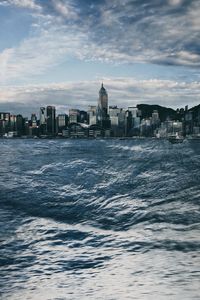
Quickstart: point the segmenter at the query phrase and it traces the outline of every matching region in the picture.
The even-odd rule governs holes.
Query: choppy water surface
[[[200,289],[200,158],[200,142],[188,141],[178,145],[172,145],[165,141],[143,139],[138,140],[0,140],[0,285],[1,299],[58,299],[181,299],[199,299]]]

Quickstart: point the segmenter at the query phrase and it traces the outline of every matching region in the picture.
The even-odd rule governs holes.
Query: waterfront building
[[[197,119],[197,123],[200,127],[200,106],[198,109]]]
[[[25,135],[25,126],[24,119],[22,115],[18,114],[16,117],[16,127],[17,135],[20,136]]]
[[[180,126],[184,125],[182,123],[178,121],[176,122],[172,120],[166,119],[168,120],[164,120],[166,121],[160,123],[159,127],[156,128],[155,131],[156,136],[157,134],[162,138],[167,138],[168,136],[173,134],[177,132],[176,127],[181,127],[181,130],[177,130],[180,131],[182,130],[182,127]],[[175,124],[176,123],[178,124]]]
[[[40,135],[45,135],[47,134],[47,130],[46,115],[46,108],[44,107],[40,107],[40,114],[39,112],[40,118],[40,124],[39,129]]]
[[[47,135],[55,135],[56,133],[56,119],[55,114],[56,116],[56,111],[54,106],[47,106],[46,110],[46,114],[47,130]]]
[[[110,128],[110,122],[108,114],[108,96],[107,92],[102,83],[102,84],[101,88],[99,92],[99,96],[97,110],[97,124],[102,127],[106,129]]]
[[[133,123],[134,121],[133,125],[134,123],[134,129],[138,129],[140,126],[140,117],[136,117],[135,119],[134,117]]]
[[[68,115],[64,114],[59,114],[57,117],[57,131],[58,133],[62,133],[63,130],[67,128],[66,127],[68,126]]]
[[[66,138],[69,138],[70,136],[70,132],[69,128],[65,128],[67,129],[63,129],[62,132],[62,136]]]
[[[37,127],[38,123],[37,125],[37,117],[35,113],[32,113],[31,116],[31,126],[33,127]]]
[[[0,120],[6,120],[4,121],[9,122],[10,120],[10,113],[6,112],[0,112]]]
[[[137,107],[133,106],[134,107],[128,107],[128,111],[131,113],[132,119],[132,120],[128,122],[132,122],[131,123],[130,127],[131,126],[129,135],[135,136],[133,135],[139,135],[140,119],[139,113],[140,113]]]
[[[88,124],[88,115],[86,111],[81,110],[79,114],[79,122],[82,123]]]
[[[184,134],[187,135],[191,135],[193,132],[193,127],[194,123],[193,120],[193,112],[188,110],[185,112],[184,123]]]
[[[133,120],[131,111],[127,110],[125,114],[125,136],[129,137],[133,135],[132,129],[133,127]]]
[[[182,135],[183,133],[183,123],[179,121],[175,121],[174,120],[173,125],[172,133],[174,134],[178,133],[176,134]]]
[[[44,107],[40,107],[40,125],[46,124],[46,108]]]
[[[155,130],[155,136],[161,138],[166,138],[167,136],[167,130],[165,122],[163,122],[159,125],[161,126]]]
[[[39,126],[29,126],[29,136],[32,137],[38,137],[39,135]]]
[[[131,112],[132,116],[133,119],[137,117],[138,108],[134,106],[132,107],[128,107],[128,111]]]
[[[104,133],[104,137],[107,138],[109,138],[111,135],[111,130],[110,129],[106,129]]]
[[[159,114],[157,110],[154,110],[152,114],[152,125],[158,125],[160,123]]]
[[[5,124],[5,120],[1,119],[0,120],[0,136],[6,135],[5,134],[6,132],[5,128],[6,128]]]
[[[80,110],[76,109],[69,109],[69,123],[78,123],[79,121],[80,114]]]
[[[7,134],[10,128],[10,113],[6,112],[0,112],[0,135],[3,136],[6,132]]]
[[[24,119],[24,133],[26,136],[30,135],[30,132],[29,127],[31,127],[31,121],[29,121],[27,117],[25,118]]]
[[[97,107],[95,106],[89,106],[88,109],[88,113],[87,111],[89,120],[89,125],[93,125],[97,124]]]
[[[40,125],[41,125],[46,123],[46,108],[44,107],[40,107],[39,117],[40,119]]]
[[[168,133],[172,133],[173,131],[173,121],[168,119],[164,122],[164,123],[166,127],[166,132]]]
[[[151,119],[152,133],[155,137],[158,128],[160,127],[160,121],[159,114],[157,110],[153,110],[152,116]]]
[[[126,132],[125,128],[126,122],[126,110],[122,108],[121,108],[119,113],[118,116],[118,136],[120,136],[124,137]]]
[[[108,95],[106,90],[103,85],[103,84],[102,82],[101,89],[100,88],[99,92],[98,107],[102,114],[102,117],[107,115],[108,109]]]
[[[193,112],[191,111],[187,111],[185,114],[185,121],[188,122],[192,122],[193,118]]]
[[[66,127],[67,125],[68,120],[68,116],[65,114],[59,114],[57,117],[57,124],[58,128]]]
[[[200,127],[198,126],[194,126],[193,129],[193,135],[195,136],[199,136],[200,134]]]
[[[88,136],[91,138],[95,138],[102,137],[105,135],[105,131],[101,126],[94,124],[95,125],[91,125],[89,128]]]
[[[112,136],[119,136],[119,115],[121,111],[121,109],[116,106],[109,106],[109,114],[111,126],[111,132]]]
[[[16,115],[10,115],[10,126],[9,130],[13,132],[17,131],[16,130]]]
[[[153,132],[152,134],[152,122],[151,118],[145,118],[141,120],[140,131],[140,135],[143,136],[147,137],[152,136]]]
[[[69,130],[68,133],[69,137],[74,138],[84,138],[88,137],[88,130],[89,126],[88,124],[80,123],[70,123],[68,129]]]

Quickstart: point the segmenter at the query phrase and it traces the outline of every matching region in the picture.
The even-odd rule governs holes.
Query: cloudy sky
[[[96,105],[98,93],[102,80],[108,92],[110,106],[115,104],[121,107],[133,106],[140,103],[159,104],[175,108],[182,107],[187,104],[191,107],[200,103],[200,0],[0,0],[0,111],[28,114],[38,112],[40,105],[56,105],[58,112],[67,112],[70,107],[86,109],[88,105]]]

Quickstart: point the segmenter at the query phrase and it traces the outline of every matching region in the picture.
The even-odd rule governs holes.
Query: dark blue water
[[[181,299],[199,299],[200,288],[200,142],[186,141],[182,144],[172,145],[167,141],[148,139],[132,140],[24,140],[0,140],[0,285],[1,299],[58,299]]]

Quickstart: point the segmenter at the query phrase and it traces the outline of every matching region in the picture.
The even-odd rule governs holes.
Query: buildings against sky
[[[102,83],[99,93],[99,97],[97,102],[97,106],[89,106],[87,111],[76,109],[70,109],[68,115],[63,113],[56,116],[56,110],[55,106],[40,107],[38,120],[35,113],[31,114],[31,119],[25,118],[21,115],[13,115],[8,112],[0,112],[0,136],[6,136],[11,137],[18,136],[41,137],[53,137],[57,136],[64,137],[123,137],[144,136],[147,137],[158,136],[164,138],[173,133],[178,133],[185,136],[190,135],[200,136],[200,107],[196,114],[194,113],[186,107],[176,111],[178,118],[176,119],[171,119],[167,116],[164,120],[161,121],[158,110],[153,110],[150,116],[147,117],[146,111],[139,109],[138,106],[131,106],[126,109],[108,105],[108,94]]]

